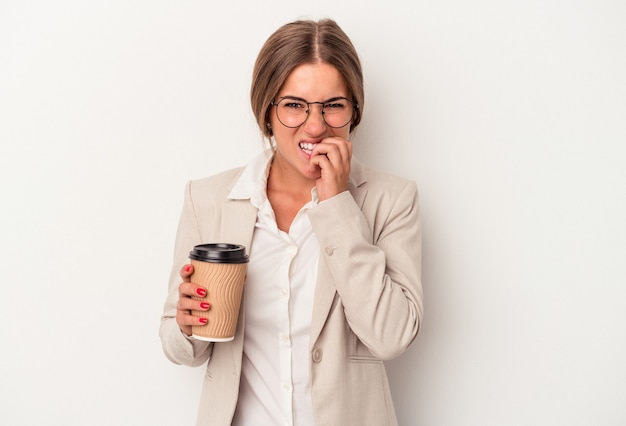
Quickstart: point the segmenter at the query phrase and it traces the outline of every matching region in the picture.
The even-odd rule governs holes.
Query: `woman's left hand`
[[[352,153],[352,142],[338,137],[329,137],[316,144],[310,156],[311,165],[319,167],[321,171],[321,176],[316,181],[318,197],[320,201],[328,199],[348,189],[348,184],[350,172],[350,164]]]

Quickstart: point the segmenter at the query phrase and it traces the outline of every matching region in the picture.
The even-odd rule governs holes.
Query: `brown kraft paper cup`
[[[233,340],[235,334],[247,269],[248,257],[245,253],[245,247],[240,245],[221,243],[196,245],[189,255],[194,271],[190,281],[207,289],[207,295],[203,297],[193,297],[193,299],[210,303],[212,307],[207,311],[192,311],[192,315],[206,317],[209,321],[204,325],[196,325],[192,327],[192,336],[196,339],[215,342],[223,342]]]

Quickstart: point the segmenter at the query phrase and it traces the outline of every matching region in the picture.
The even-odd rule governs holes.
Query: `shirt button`
[[[288,294],[288,289],[284,288],[282,289],[281,290],[282,294],[285,296],[289,295]]]
[[[334,251],[334,248],[330,246],[327,246],[325,249],[325,253],[330,256],[333,255]]]
[[[290,384],[286,383],[282,383],[281,385],[282,389],[288,391],[286,390],[290,390],[291,387]]]
[[[316,363],[317,363],[321,362],[322,358],[323,352],[321,349],[314,349],[312,353],[312,360]]]

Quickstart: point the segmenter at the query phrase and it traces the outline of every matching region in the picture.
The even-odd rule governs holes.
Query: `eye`
[[[335,100],[324,104],[324,110],[329,112],[336,111],[340,111],[346,108],[348,103],[344,100]]]
[[[287,109],[298,110],[306,110],[306,104],[302,102],[294,100],[285,100],[281,102],[282,106]]]

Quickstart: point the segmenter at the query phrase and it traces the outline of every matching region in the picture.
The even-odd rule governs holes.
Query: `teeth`
[[[300,143],[299,146],[301,149],[309,154],[312,152],[314,145],[313,143]]]

